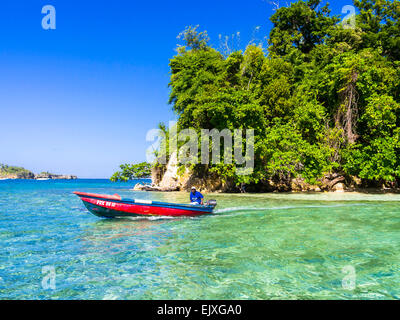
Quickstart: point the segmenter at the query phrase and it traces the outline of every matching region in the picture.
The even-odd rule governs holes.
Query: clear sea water
[[[125,197],[187,203],[189,195],[181,193],[154,193],[129,191],[135,183],[112,183],[105,180],[47,181],[15,180],[0,182],[0,299],[400,299],[400,195],[346,194],[314,194],[204,195],[219,201],[215,215],[194,218],[122,219],[107,220],[91,215],[72,191],[119,194]]]

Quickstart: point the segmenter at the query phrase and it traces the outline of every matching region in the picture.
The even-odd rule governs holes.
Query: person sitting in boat
[[[199,192],[195,190],[197,189],[193,186],[191,189],[190,196],[190,200],[192,204],[201,205],[203,205],[203,195]]]

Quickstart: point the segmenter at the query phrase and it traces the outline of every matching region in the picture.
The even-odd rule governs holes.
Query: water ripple
[[[331,195],[294,195],[290,194],[268,195],[212,195],[219,203],[214,215],[191,218],[172,218],[161,217],[103,220],[88,213],[78,198],[71,194],[74,190],[113,194],[118,192],[122,196],[174,202],[187,202],[187,195],[180,193],[143,193],[129,191],[130,184],[113,184],[104,180],[80,180],[71,182],[53,181],[40,182],[20,181],[0,182],[0,240],[2,247],[0,255],[0,299],[400,299],[400,223],[398,195]],[[54,288],[47,280],[53,269],[55,276]],[[348,281],[354,270],[354,283]]]

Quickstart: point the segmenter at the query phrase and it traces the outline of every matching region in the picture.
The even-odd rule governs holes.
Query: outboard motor
[[[206,203],[207,206],[212,206],[213,208],[217,205],[217,201],[215,200],[208,200]]]

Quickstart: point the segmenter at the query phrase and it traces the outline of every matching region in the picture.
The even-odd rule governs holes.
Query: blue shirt
[[[201,202],[201,198],[202,200],[203,196],[200,192],[196,191],[194,195],[191,191],[190,194],[190,201],[192,202],[196,202],[200,204]]]

